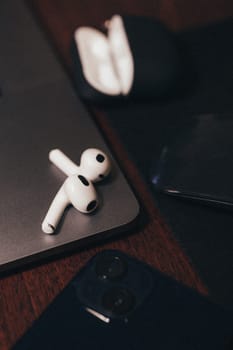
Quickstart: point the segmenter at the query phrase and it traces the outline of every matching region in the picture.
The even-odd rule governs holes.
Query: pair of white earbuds
[[[83,213],[90,213],[96,209],[98,205],[98,197],[93,182],[97,182],[100,181],[108,175],[111,168],[110,161],[106,154],[100,150],[93,148],[89,148],[82,153],[79,166],[72,161],[62,152],[58,149],[52,150],[49,154],[49,160],[68,176],[67,178],[57,193],[51,204],[42,224],[42,230],[47,234],[53,234],[66,207],[71,204],[78,210]]]

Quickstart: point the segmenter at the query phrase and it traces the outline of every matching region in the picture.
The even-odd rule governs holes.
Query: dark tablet
[[[170,195],[199,201],[209,205],[215,205],[227,208],[233,208],[233,127],[233,114],[211,114],[191,117],[188,123],[177,134],[170,143],[168,142],[163,148],[159,159],[155,163],[152,180],[154,186],[157,190]]]

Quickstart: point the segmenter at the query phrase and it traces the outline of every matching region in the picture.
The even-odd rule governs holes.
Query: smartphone
[[[152,349],[161,350],[177,349],[181,350],[228,349],[232,346],[233,326],[233,314],[212,303],[203,296],[173,279],[155,270],[144,263],[137,260],[116,250],[106,250],[96,255],[89,262],[75,277],[63,291],[55,299],[31,328],[14,347],[15,350],[59,349],[102,350],[148,350]]]

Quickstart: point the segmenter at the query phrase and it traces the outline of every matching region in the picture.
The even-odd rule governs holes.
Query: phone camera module
[[[103,280],[113,280],[120,279],[125,274],[127,270],[127,266],[124,260],[119,257],[120,256],[114,255],[105,255],[107,256],[103,256],[97,261],[96,266],[96,272],[97,276]]]
[[[133,294],[127,289],[118,287],[110,289],[103,295],[102,301],[102,304],[106,311],[110,312],[116,315],[116,316],[120,316],[126,314],[133,309],[133,308],[135,304],[135,298]]]

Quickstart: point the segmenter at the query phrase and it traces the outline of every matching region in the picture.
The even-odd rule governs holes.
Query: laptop
[[[0,191],[1,195],[0,204],[0,271],[9,269],[59,253],[71,248],[83,246],[91,241],[101,239],[103,235],[112,234],[124,230],[135,221],[139,211],[139,204],[106,143],[96,125],[78,97],[45,37],[24,1],[20,0],[0,0],[0,40],[1,44],[0,65],[0,88],[1,92],[0,101],[0,162],[1,166],[0,177]],[[111,158],[112,170],[108,180],[94,184],[100,199],[99,209],[91,215],[84,215],[70,206],[65,212],[56,234],[48,235],[42,232],[41,224],[54,196],[67,177],[48,160],[49,151],[55,148],[60,149],[78,165],[83,151],[89,147],[101,149]]]

